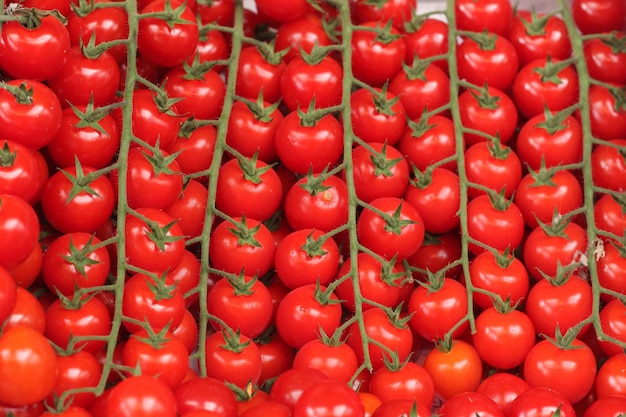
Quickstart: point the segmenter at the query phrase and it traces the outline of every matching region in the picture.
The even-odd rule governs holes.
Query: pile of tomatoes
[[[615,417],[626,413],[626,6],[625,0],[559,0],[557,11],[541,11],[505,0],[448,0],[442,11],[420,14],[415,0],[255,0],[26,0],[3,5],[0,39],[0,416],[127,417],[304,417],[425,417],[436,411],[441,417]]]

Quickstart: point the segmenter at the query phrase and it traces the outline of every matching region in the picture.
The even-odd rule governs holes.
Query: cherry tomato
[[[115,416],[120,417],[145,417],[149,416],[172,417],[177,417],[176,399],[172,391],[165,382],[151,376],[143,375],[137,376],[130,376],[114,386],[106,401],[106,416],[111,417]]]

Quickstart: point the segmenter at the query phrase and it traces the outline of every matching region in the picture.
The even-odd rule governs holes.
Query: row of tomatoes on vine
[[[155,268],[154,270],[158,270],[164,266],[165,265],[171,267],[173,266],[173,264],[177,263],[176,261],[171,259],[167,259],[166,257],[154,258],[156,257],[147,257],[143,259],[139,258],[139,259],[135,258],[132,253],[128,252],[127,255],[129,255],[129,262],[134,265],[145,269],[152,270]],[[139,213],[139,217],[135,215],[128,217],[128,223],[133,223],[133,219],[137,219],[141,220],[141,215],[147,216],[147,212],[142,209],[145,205],[143,199],[150,199],[162,197],[167,194],[165,193],[146,193],[145,195],[141,196],[137,196],[141,202],[141,203],[137,202],[133,202],[132,198],[136,197],[131,194],[130,193],[127,197],[129,198],[129,206],[132,208],[136,208]],[[150,165],[153,166],[158,163],[166,165],[161,167],[163,168],[167,167],[170,165],[170,161],[165,158],[163,158],[163,156],[167,157],[167,155],[162,155],[164,154],[159,155],[159,152],[154,152],[154,148],[151,152],[145,152],[150,155],[152,164]],[[259,201],[266,202],[272,202],[272,198],[266,198],[261,199],[255,198],[250,199],[256,203],[254,208],[259,210],[263,208],[264,207],[255,207],[257,206]],[[249,216],[248,222],[253,223],[254,219],[258,222],[260,220],[265,220],[264,216],[255,214],[256,215],[253,215]],[[300,168],[302,172],[300,172],[292,167],[287,167],[290,169],[298,173],[299,174],[305,174],[309,164],[304,164],[305,168]],[[50,219],[50,217],[59,212],[59,211],[52,209],[53,210],[48,210],[48,221],[52,223],[55,221]],[[282,159],[281,157],[281,162],[285,165],[287,165],[286,159],[294,153],[292,152],[285,152],[286,156],[285,154]],[[81,211],[81,216],[70,216],[70,219],[75,221],[84,218],[85,211]],[[203,171],[207,168],[194,168],[189,170],[190,173],[195,174]],[[167,218],[166,219],[163,223],[162,222],[159,226],[161,231],[163,231],[164,227],[169,224],[168,222],[169,220],[171,224],[171,219]],[[236,211],[235,210],[232,214],[224,207],[226,206],[218,206],[219,208],[225,212],[227,212],[232,216],[237,216],[238,212]],[[163,142],[162,141],[163,139],[161,135],[165,132],[165,131],[161,129],[158,134],[159,140],[159,146],[163,146]],[[213,135],[214,138],[215,134],[215,131],[211,129],[212,125],[206,125],[209,127],[203,126],[201,127],[211,132],[209,133]],[[134,128],[134,132],[136,136],[139,136],[138,132],[140,128],[137,123],[132,124]],[[384,151],[386,155],[384,159],[394,159],[392,158],[387,158],[386,156],[388,151],[389,153],[391,148],[392,150],[392,145],[389,145],[389,141],[387,146]],[[316,216],[318,217],[313,217],[312,219],[307,217],[306,220],[318,220],[322,219],[326,220],[327,218],[328,217]],[[279,203],[282,202],[282,194],[283,193],[278,193],[276,189],[272,191],[274,195],[280,195],[281,197],[281,198],[278,199]],[[144,161],[149,160],[147,159],[145,154],[142,154],[139,152],[136,154],[141,156],[140,160]],[[364,197],[361,195],[359,196],[365,201],[373,202],[376,199]],[[133,244],[127,244],[127,248],[131,250],[138,247],[137,245]],[[74,172],[70,172],[71,174],[78,177],[83,174],[79,174],[80,168],[78,168],[74,174]],[[391,247],[387,244],[383,245],[382,246],[381,251],[385,251],[389,249]],[[234,268],[232,271],[228,271],[233,274],[237,274],[242,269],[238,269]],[[552,211],[550,211],[547,218],[546,222],[548,222],[553,219],[552,218]],[[210,258],[214,261],[218,262],[219,256],[216,257],[214,253]],[[227,271],[229,267],[225,266],[220,266],[219,270]],[[127,240],[125,241],[128,243],[129,239],[132,235],[131,233],[126,233],[128,234],[125,234]],[[191,217],[192,216],[184,215],[179,216],[183,219],[190,219]],[[319,227],[319,229],[324,230],[332,230],[332,228],[328,228],[328,226],[324,226],[326,227]],[[158,228],[153,228],[152,231],[155,235],[158,234]],[[329,115],[325,115],[323,114],[319,116],[324,118],[326,118],[322,120],[330,120],[330,118],[325,117]],[[292,216],[292,220],[289,223],[297,221],[297,214],[296,212],[296,217]],[[236,169],[238,165],[234,162],[233,162],[229,164]],[[414,251],[416,245],[414,244],[413,248],[406,253],[412,253],[416,251]],[[200,158],[204,160],[204,163],[211,160],[210,156],[209,158]],[[127,187],[131,187],[133,186],[132,181],[130,183],[126,181]],[[338,227],[344,224],[346,220],[342,220],[342,221],[338,223]],[[225,178],[225,176],[221,171],[220,174],[218,178]],[[124,313],[127,318],[130,318],[131,315],[127,312]],[[82,164],[87,165],[85,166],[89,165],[83,161],[83,159],[79,158]],[[249,199],[248,204],[246,204],[246,210],[250,209]],[[243,229],[248,229],[248,231],[243,231],[247,233],[249,233],[250,228],[247,226]],[[453,156],[455,151],[452,152],[445,156]],[[272,172],[272,170],[270,169],[266,171],[262,174],[264,175],[268,172]],[[196,215],[198,212],[203,214],[205,210],[199,210],[201,211],[196,211]],[[138,189],[144,189],[144,186],[140,185],[141,186],[137,186]],[[54,226],[54,227],[59,229],[60,231],[62,228],[62,226]],[[257,98],[256,96],[252,96],[249,98],[253,100]],[[70,161],[70,163],[66,164],[63,165],[67,166],[71,166],[71,162],[73,162],[74,161]],[[48,146],[48,150],[51,154],[52,153],[51,149],[53,148],[49,147]],[[89,187],[90,186],[94,186],[92,182],[88,182]],[[236,280],[236,278],[232,277],[231,282],[237,281]],[[430,161],[425,165],[424,170],[426,169],[425,167],[430,165]],[[140,322],[142,318],[142,316],[141,315],[137,318]],[[198,234],[189,233],[190,236],[195,236]],[[71,293],[74,290],[71,288],[67,291]],[[165,291],[169,290],[166,288],[161,288],[161,290]],[[571,210],[564,210],[563,213],[567,213]],[[154,295],[155,292],[154,287],[151,291]],[[154,137],[154,144],[156,145],[156,137]],[[203,216],[197,216],[194,218],[203,218]],[[228,196],[232,196],[232,194],[228,193],[225,194]],[[270,214],[274,211],[271,210],[267,210]],[[585,387],[589,385],[588,384],[584,384],[581,386]],[[225,198],[226,202],[229,202],[229,198]],[[180,258],[172,258],[178,260],[178,262],[180,262]],[[127,320],[123,323],[131,323],[129,322],[131,321]],[[403,336],[402,340],[407,340],[407,338]],[[202,199],[199,200],[201,201],[206,201],[206,198]],[[58,288],[60,286],[57,284],[53,285]],[[43,207],[44,207],[42,202],[42,210],[46,211]],[[228,374],[229,376],[233,375],[230,371]],[[327,161],[326,164],[322,164],[322,166],[326,166],[328,163]],[[167,231],[171,231],[174,227],[172,227]],[[367,89],[362,89],[364,90],[358,90],[361,91],[367,91]],[[380,146],[380,150],[382,151],[383,150],[382,146]],[[212,243],[211,247],[217,246]],[[159,263],[155,266],[154,262],[158,262]],[[614,176],[612,176],[612,180],[613,179],[617,178]],[[198,284],[195,284],[190,287],[194,287]],[[408,187],[408,183],[403,186]],[[192,188],[188,184],[188,189]],[[305,236],[300,236],[301,240]],[[157,119],[152,118],[153,122]],[[336,158],[340,158],[341,154],[341,152],[338,157]],[[237,168],[242,169],[241,165]],[[287,206],[285,204],[285,210],[287,213],[286,208]],[[109,333],[107,332],[102,334],[105,335]],[[290,179],[293,181],[296,179],[292,178]],[[183,233],[178,235],[182,237]],[[167,262],[171,262],[171,264],[166,264]],[[265,107],[264,103],[263,106],[258,106],[261,107]],[[232,128],[228,130],[232,132]],[[109,163],[107,162],[106,161],[105,166]],[[216,204],[219,204],[218,201],[217,199]],[[425,225],[423,226],[426,226],[426,221],[424,221]],[[474,250],[478,251],[481,249],[476,249]],[[285,276],[285,272],[281,275]],[[63,177],[60,176],[58,177],[62,179]],[[361,191],[362,194],[366,191]],[[378,242],[374,241],[373,244],[374,244]],[[211,305],[215,305],[212,303],[208,304]],[[199,190],[201,188],[195,187]],[[156,204],[163,204],[160,202]],[[615,233],[619,236],[621,234]],[[327,242],[331,240],[332,239],[328,239]],[[148,262],[144,264],[143,261]],[[367,188],[364,190],[369,191]],[[206,106],[202,107],[206,109]],[[198,117],[201,119],[204,117]],[[454,144],[454,141],[450,142]],[[252,168],[249,165],[248,168]],[[90,171],[88,167],[87,171]],[[114,174],[112,178],[115,178]],[[61,224],[61,222],[60,222],[56,224]],[[198,227],[196,223],[195,227]],[[361,233],[360,236],[364,236]],[[370,241],[371,241],[375,239],[370,239]],[[578,250],[583,250],[579,248],[578,248]],[[106,178],[104,177],[98,177],[101,178]],[[360,136],[364,135],[362,133]],[[180,158],[177,158],[177,162],[178,160]],[[67,176],[63,176],[66,178],[67,178]],[[366,240],[368,239],[364,238],[362,238]],[[178,252],[180,255],[180,250]],[[93,243],[93,240],[90,242]],[[52,259],[52,256],[49,257]],[[332,123],[336,123],[336,121]],[[175,143],[176,139],[174,139]],[[256,164],[257,166],[260,164]],[[171,171],[175,171],[177,170],[173,170]],[[567,171],[563,171],[561,172],[565,172]],[[182,180],[180,183],[182,184]],[[582,246],[583,248],[586,246]],[[578,395],[580,394],[576,394],[574,395]],[[297,191],[297,188],[293,188],[296,189]],[[175,218],[176,216],[172,217]],[[292,118],[295,119],[295,117]],[[339,131],[341,131],[340,128]],[[115,189],[115,187],[112,188]],[[97,193],[100,194],[100,192]],[[324,195],[324,193],[321,194]],[[221,200],[224,201],[224,199]],[[197,207],[196,210],[198,210]],[[73,243],[76,244],[76,242]],[[264,259],[267,260],[267,258]],[[166,86],[167,88],[167,83]],[[277,114],[276,112],[275,115]],[[306,155],[309,156],[311,155]],[[231,160],[234,161],[236,160]],[[24,188],[19,188],[22,189]],[[218,198],[219,200],[219,195]],[[63,200],[62,198],[61,201]],[[155,220],[157,219],[152,219]],[[243,220],[242,223],[243,225]],[[178,239],[181,240],[183,239]],[[482,242],[485,243],[487,242]],[[224,282],[226,281],[221,281]],[[467,310],[466,308],[465,311]],[[456,319],[455,322],[456,324]],[[57,321],[52,321],[55,322]],[[454,324],[453,322],[452,325]],[[153,327],[155,326],[150,326]],[[75,334],[77,333],[72,333]],[[67,340],[62,340],[65,341]]]

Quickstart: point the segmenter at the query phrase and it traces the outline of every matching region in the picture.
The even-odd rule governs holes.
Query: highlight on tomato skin
[[[121,416],[248,417],[267,415],[336,417],[465,416],[526,417],[534,413],[613,417],[624,411],[626,384],[620,377],[626,345],[625,297],[626,177],[626,3],[622,0],[556,0],[549,2],[494,0],[296,0],[140,0],[29,0],[3,4],[0,52],[0,416],[117,417]]]

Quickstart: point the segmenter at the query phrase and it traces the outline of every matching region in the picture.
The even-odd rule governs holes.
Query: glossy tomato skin
[[[504,191],[504,197],[511,198],[513,195],[522,178],[523,171],[522,164],[517,152],[513,152],[509,146],[505,145],[495,145],[489,142],[482,141],[474,144],[468,147],[464,154],[467,179],[473,183],[486,187],[497,193]],[[470,186],[468,189],[468,197],[473,198],[487,194],[485,190],[480,188]]]
[[[113,388],[106,401],[106,417],[143,417],[159,415],[165,417],[177,417],[176,399],[173,393],[166,383],[156,378],[149,376],[131,376],[119,383]]]
[[[475,239],[476,243],[471,242],[469,246],[470,252],[476,255],[486,250],[485,247],[489,247],[501,252],[507,249],[514,250],[521,245],[525,231],[522,213],[518,206],[515,203],[503,202],[501,198],[500,203],[494,203],[489,195],[484,194],[474,198],[467,204],[467,215],[468,219],[467,228],[469,237]],[[502,204],[505,207],[497,207]]]
[[[316,369],[323,372],[332,380],[345,383],[347,384],[356,372],[359,365],[357,356],[353,349],[350,345],[345,343],[333,344],[328,344],[319,339],[315,339],[308,342],[299,349],[294,356],[293,365],[294,368],[306,367]]]
[[[403,198],[417,209],[423,219],[425,231],[429,233],[440,234],[451,232],[459,225],[459,219],[457,214],[460,207],[460,181],[457,174],[444,168],[437,167],[427,172],[422,177],[411,180],[404,194]],[[431,207],[437,207],[436,211],[431,209]]]
[[[447,233],[435,235],[426,235],[423,243],[419,250],[406,260],[410,266],[419,269],[411,271],[414,279],[424,282],[428,281],[428,276],[427,271],[434,272],[445,272],[448,277],[455,279],[459,277],[461,270],[458,266],[452,266],[461,256],[461,240],[459,234],[453,231]]]
[[[17,20],[8,22],[4,25],[0,39],[0,67],[4,73],[14,78],[23,78],[35,81],[45,81],[56,75],[66,61],[69,53],[70,45],[69,33],[63,23],[53,15],[40,18],[41,23],[36,28],[30,29],[20,24]],[[23,53],[26,49],[30,53]]]
[[[116,99],[116,94],[119,87],[121,74],[119,65],[113,55],[106,51],[96,58],[85,56],[79,46],[73,46],[69,49],[66,62],[56,74],[48,80],[48,85],[55,93],[65,108],[69,102],[75,105],[86,105],[92,100],[93,104],[98,107],[113,103]],[[82,87],[87,85],[91,87],[87,89]]]
[[[510,3],[506,0],[459,0],[455,2],[454,11],[456,18],[458,29],[467,31],[480,32],[484,30],[502,35],[506,35],[509,29],[509,25],[513,16],[513,9]]]
[[[9,328],[16,327],[28,327],[42,334],[45,330],[45,324],[46,318],[44,308],[36,297],[28,290],[18,285],[16,292],[16,300],[15,305],[10,315],[5,321],[3,330],[6,332]]]
[[[164,333],[165,339],[153,347],[150,341],[150,336],[146,330],[140,330],[131,335],[124,345],[122,353],[122,364],[132,368],[138,367],[141,371],[141,375],[150,376],[154,377],[164,382],[173,390],[177,388],[182,382],[185,377],[189,364],[189,355],[183,342],[168,332]]]
[[[383,367],[376,370],[372,375],[369,382],[369,392],[375,395],[384,403],[396,399],[416,400],[418,404],[430,409],[432,407],[434,399],[434,384],[431,376],[422,366],[415,362],[409,361],[398,369],[394,370],[387,367]]]
[[[435,61],[430,64],[420,71],[414,71],[406,68],[398,73],[389,83],[389,91],[395,96],[400,97],[400,102],[403,106],[407,116],[411,119],[416,119],[425,111],[432,111],[447,104],[450,97],[449,78],[446,72],[437,65]],[[424,56],[419,55],[421,59]]]
[[[487,417],[505,417],[504,413],[496,403],[490,398],[482,394],[471,392],[458,394],[446,400],[439,411],[441,417],[473,417],[477,415]]]
[[[426,354],[425,360],[423,365],[433,379],[436,395],[445,400],[463,392],[474,391],[479,385],[482,379],[483,367],[480,357],[472,345],[461,340],[456,340],[451,342],[451,348],[442,350],[435,348]],[[459,376],[463,377],[461,380]]]
[[[17,302],[17,284],[6,268],[0,266],[0,324],[3,324],[13,311]]]
[[[401,289],[400,286],[402,282],[406,277],[400,264],[382,263],[369,253],[361,252],[357,255],[356,264],[360,293],[364,299],[370,300],[390,308],[395,308],[400,300]],[[352,279],[348,278],[338,285],[335,290],[336,295],[342,300],[345,308],[353,313],[356,309],[355,300],[355,291]],[[341,266],[337,274],[337,278],[343,277],[350,272],[353,265],[348,259]],[[373,308],[373,305],[366,303],[361,305],[363,310]]]
[[[369,144],[375,143],[380,144],[395,145],[401,137],[406,127],[406,111],[403,103],[396,94],[390,91],[383,92],[380,88],[376,88],[371,91],[367,89],[361,88],[352,92],[350,99],[350,114],[353,132],[356,136]]]
[[[48,86],[40,82],[30,79],[13,79],[6,82],[8,86],[19,88],[23,93],[30,94],[29,104],[19,104],[14,95],[4,88],[0,92],[0,136],[4,139],[12,140],[32,149],[39,149],[51,142],[61,127],[62,107],[58,98]],[[31,122],[37,119],[37,123]]]
[[[390,317],[382,308],[374,307],[363,312],[362,316],[363,318],[366,334],[370,339],[378,342],[378,345],[370,341],[368,345],[369,356],[371,364],[374,370],[384,367],[385,360],[390,360],[389,351],[395,351],[400,362],[406,360],[412,351],[414,338],[410,328],[407,324],[398,321],[398,319]],[[365,354],[363,344],[363,337],[360,332],[357,323],[353,323],[346,330],[347,343],[351,345],[355,351],[361,363],[365,361]],[[387,349],[383,349],[380,345],[387,347]]]
[[[416,55],[420,58],[425,59],[441,55],[442,56],[446,55],[448,50],[448,26],[446,22],[432,17],[428,17],[416,25],[412,25],[405,34],[404,39],[407,46],[407,50],[405,62],[408,64],[412,64]],[[446,59],[441,58],[433,61],[433,63],[441,68],[444,72],[448,73],[448,64]]]
[[[600,187],[619,192],[626,190],[626,182],[623,175],[626,171],[626,163],[618,151],[619,147],[626,145],[626,139],[613,139],[607,144],[600,144],[592,151],[591,160],[592,172],[594,180],[594,184]]]
[[[97,122],[97,126],[101,131],[89,126],[82,127],[78,126],[81,120],[82,116],[76,114],[72,108],[66,108],[62,110],[60,127],[54,138],[47,144],[45,148],[51,159],[58,167],[70,167],[75,165],[74,154],[79,159],[82,165],[98,169],[103,168],[111,162],[118,150],[120,141],[120,129],[110,112],[103,114],[101,119]],[[86,111],[86,106],[76,106],[81,113]]]
[[[286,220],[293,229],[314,228],[328,232],[346,223],[348,219],[348,190],[346,182],[339,176],[333,175],[322,179],[321,175],[309,180],[308,176],[297,180],[288,190],[285,197],[283,209]],[[309,185],[321,181],[321,191],[316,188],[310,189]]]
[[[149,220],[155,223],[157,227],[162,229],[166,226],[172,224],[164,233],[168,241],[160,243],[158,237],[154,235],[155,231],[144,221],[135,216],[128,214],[125,221],[126,249],[127,261],[132,265],[154,272],[159,273],[174,269],[181,261],[185,250],[185,246],[182,231],[173,218],[164,211],[154,208],[138,208],[138,212]]]
[[[45,283],[53,294],[59,293],[68,297],[72,296],[76,290],[83,288],[89,288],[105,284],[111,269],[109,253],[104,246],[96,249],[91,246],[101,242],[98,238],[83,232],[77,232],[62,235],[53,240],[48,246],[43,256],[41,275]]]
[[[160,17],[146,17],[139,20],[139,28],[137,42],[138,51],[143,57],[160,66],[169,67],[180,65],[188,59],[194,52],[199,38],[199,30],[194,13],[186,6],[178,18],[186,22],[173,24]],[[155,0],[148,3],[140,10],[140,14],[146,14],[154,12],[161,12],[166,10],[166,2],[162,0]],[[173,8],[181,4],[169,5]]]
[[[505,370],[514,368],[522,364],[528,353],[535,344],[535,329],[532,321],[523,311],[513,310],[509,312],[500,312],[494,306],[481,312],[476,318],[476,332],[471,336],[474,346],[485,363],[497,369]]]
[[[507,413],[511,402],[520,394],[530,388],[527,382],[522,378],[511,373],[498,372],[484,379],[476,390],[476,392],[485,395],[493,400],[505,414]]]
[[[529,11],[518,10],[512,20],[507,36],[516,48],[521,65],[524,65],[536,59],[545,58],[549,55],[554,59],[563,60],[569,58],[571,54],[571,44],[564,20],[559,15],[548,15],[541,13],[534,14]]]
[[[509,299],[512,304],[517,304],[526,298],[530,285],[528,273],[522,261],[513,255],[497,257],[490,251],[484,251],[478,255],[470,262],[469,267],[470,279],[474,288],[486,290],[498,295],[503,300]],[[493,300],[486,294],[476,291],[472,293],[474,302],[480,309],[485,310],[493,307]]]
[[[182,295],[168,276],[160,279],[164,281],[159,284],[169,286],[163,292],[170,297],[158,299],[151,286],[158,285],[153,278],[142,274],[135,274],[126,281],[122,301],[122,310],[124,315],[130,318],[140,321],[146,326],[150,326],[155,332],[160,332],[166,325],[173,329],[181,322],[184,315],[185,307],[185,301]],[[124,321],[123,325],[132,333],[142,329],[141,325],[128,321]]]
[[[353,166],[352,175],[356,194],[358,198],[368,203],[378,198],[389,197],[402,198],[409,184],[410,167],[407,161],[397,148],[391,145],[376,142],[368,144],[371,148],[360,145],[353,148],[352,153]]]
[[[459,78],[460,77],[478,86],[486,84],[499,89],[505,91],[512,85],[517,73],[519,65],[519,59],[516,51],[512,43],[502,35],[489,33],[482,35],[488,38],[486,47],[472,39],[466,37],[459,46],[456,53]]]
[[[398,150],[406,156],[408,162],[414,164],[419,171],[424,171],[433,164],[454,156],[456,152],[456,143],[454,129],[454,124],[449,117],[436,114],[422,121],[422,118],[412,121],[417,124],[418,128],[407,127],[403,136],[398,143]],[[456,161],[451,161],[439,166],[456,172]]]
[[[248,160],[239,164],[238,159],[232,159],[221,165],[217,184],[215,204],[217,208],[232,217],[241,217],[242,215],[260,221],[268,220],[280,206],[283,193],[283,188],[279,177],[275,170],[262,160]],[[268,169],[251,175],[241,167],[248,167],[248,165],[257,169]]]
[[[333,236],[325,237],[323,232],[315,229],[299,229],[288,234],[277,244],[274,259],[274,267],[277,277],[286,287],[293,289],[301,286],[319,283],[326,286],[334,279],[339,267],[340,259],[339,248]]]
[[[619,45],[624,42],[625,33],[621,32],[616,32],[611,35],[612,37],[608,39],[594,38],[584,41],[583,46],[583,51],[585,60],[590,76],[596,79],[607,83],[621,85],[626,84],[626,77],[620,69],[626,62],[626,52],[620,49]]]
[[[607,1],[597,0],[573,0],[571,7],[574,20],[579,30],[584,34],[600,33],[626,29],[626,5],[620,0],[611,0]]]
[[[308,284],[293,289],[280,301],[276,314],[276,325],[278,333],[285,342],[291,347],[298,348],[311,340],[317,339],[321,327],[327,335],[331,335],[340,323],[342,310],[335,293],[320,296],[316,288],[316,284]],[[320,291],[326,291],[325,287],[321,286]],[[320,301],[320,297],[325,298]]]
[[[366,247],[389,260],[395,255],[397,260],[402,260],[407,258],[417,251],[421,245],[424,238],[424,225],[420,214],[415,207],[409,203],[398,198],[390,197],[382,197],[370,202],[371,206],[387,214],[386,219],[369,209],[365,209],[360,215],[357,221],[357,233],[362,244]],[[389,231],[390,220],[392,224],[402,220],[409,221],[405,224],[394,225],[398,231]],[[397,211],[400,215],[394,216]]]
[[[39,221],[36,213],[31,205],[21,198],[8,194],[0,194],[0,265],[10,268],[15,266],[26,260],[35,248],[38,243],[40,228]]]
[[[626,342],[626,320],[624,320],[624,313],[626,312],[626,308],[621,301],[614,299],[601,308],[599,316],[602,332],[608,336],[613,338],[619,342]],[[599,343],[601,350],[608,356],[612,356],[622,354],[624,350],[622,348],[619,344],[610,341],[600,340]]]
[[[178,136],[165,150],[170,154],[179,152],[176,159],[182,172],[186,174],[196,173],[208,170],[210,168],[213,157],[215,145],[217,138],[217,129],[212,125],[206,125],[195,128],[190,132],[185,131],[186,129],[185,122],[182,123]],[[197,179],[204,181],[203,177]]]
[[[233,384],[242,389],[250,384],[254,385],[258,383],[261,374],[262,366],[261,355],[256,342],[243,335],[236,336],[230,335],[226,336],[226,330],[219,331],[207,336],[205,346],[205,354],[207,369],[207,376]],[[233,343],[240,343],[239,348],[231,349],[227,343]],[[228,342],[227,338],[233,339],[234,336],[235,341]]]
[[[180,227],[184,235],[188,238],[196,237],[201,235],[205,222],[206,210],[208,198],[208,192],[207,187],[197,180],[191,179],[184,185],[181,193],[174,202],[165,208],[165,212],[175,219]]]
[[[40,168],[34,152],[29,149],[25,146],[13,141],[6,140],[2,140],[1,143],[0,157],[3,162],[0,166],[0,194],[10,194],[22,198],[30,203],[34,203],[37,197],[38,190],[44,185],[39,183],[41,182]]]
[[[582,126],[574,116],[570,115],[555,126],[553,120],[546,118],[546,114],[542,113],[531,118],[523,124],[518,134],[516,142],[516,151],[520,160],[532,170],[540,170],[542,162],[546,168],[578,163],[582,161],[583,153],[583,141]]]
[[[110,218],[114,211],[116,200],[115,191],[108,177],[104,175],[97,177],[84,186],[77,194],[75,184],[84,181],[84,177],[97,170],[88,166],[83,166],[79,169],[75,166],[69,166],[60,171],[53,174],[44,185],[41,196],[41,208],[48,223],[58,231],[64,233],[80,232],[85,233],[95,233]]]
[[[286,63],[282,58],[277,56],[270,58],[265,56],[260,50],[253,46],[248,46],[241,49],[237,74],[236,93],[242,97],[251,100],[257,100],[262,89],[264,100],[271,103],[275,103],[281,98],[281,82],[282,74],[286,67]]]
[[[280,374],[276,379],[270,390],[270,399],[278,402],[286,406],[291,410],[293,410],[302,393],[308,388],[318,383],[330,380],[328,376],[319,370],[307,367],[292,368]]]
[[[562,348],[547,340],[543,340],[535,345],[528,354],[524,363],[524,378],[531,387],[541,386],[551,388],[561,393],[573,404],[583,399],[592,389],[596,375],[596,360],[592,351],[585,343],[579,340],[574,340],[571,345],[572,349]]]
[[[288,63],[298,56],[300,56],[302,51],[308,54],[312,53],[315,43],[320,47],[328,46],[333,43],[324,28],[324,24],[320,16],[313,14],[306,14],[304,16],[284,22],[277,29],[274,48],[278,51],[287,51],[283,58]]]
[[[613,92],[605,87],[598,85],[592,85],[589,90],[589,106],[590,110],[589,114],[592,134],[597,138],[606,140],[617,139],[623,139],[626,135],[626,105],[619,103],[616,99],[616,94],[623,96],[626,92],[626,87],[617,87]]]
[[[587,408],[583,417],[618,417],[623,414],[626,409],[626,397],[617,395],[613,395],[596,401]]]
[[[626,293],[626,289],[623,284],[626,282],[623,275],[626,270],[626,258],[611,241],[604,243],[604,256],[598,260],[597,265],[598,283],[604,288],[612,290],[624,294]],[[611,295],[605,294],[600,296],[605,302],[613,298]]]
[[[271,294],[263,282],[252,276],[242,276],[232,281],[227,278],[221,278],[208,290],[207,299],[208,313],[219,318],[229,327],[240,331],[243,336],[254,338],[262,334],[270,324],[272,316]],[[214,321],[210,321],[211,326],[216,330],[220,330],[224,326]],[[251,287],[246,289],[246,285]]]
[[[408,311],[412,315],[409,321],[410,326],[414,332],[426,340],[434,342],[443,338],[449,330],[467,315],[468,307],[465,288],[461,283],[450,278],[445,278],[431,290],[419,284],[412,292],[407,305]],[[454,338],[461,336],[467,328],[467,323],[463,323],[453,333]]]
[[[406,58],[406,45],[401,37],[394,40],[388,43],[383,43],[377,40],[375,32],[362,29],[354,32],[351,42],[352,56],[352,66],[355,77],[364,82],[370,85],[378,87],[382,86],[386,81],[394,78],[402,69],[402,64]],[[363,27],[375,28],[379,23],[375,21],[369,21],[361,23]],[[394,28],[390,28],[390,35],[397,35],[400,33]]]
[[[189,70],[182,66],[177,66],[172,68],[164,75],[163,79],[165,84],[164,89],[170,99],[178,100],[173,106],[174,111],[181,116],[188,117],[193,117],[197,119],[218,119],[221,112],[226,90],[225,82],[221,77],[216,69],[211,69],[205,72],[196,70],[199,74],[194,73],[195,68],[192,66]]]
[[[67,349],[71,340],[83,338],[85,339],[74,343],[75,349],[82,349],[93,354],[98,353],[107,343],[103,340],[87,340],[91,337],[105,337],[110,334],[112,326],[111,316],[105,304],[96,296],[83,302],[79,307],[64,305],[60,299],[55,300],[46,311],[46,325],[44,333],[48,339],[63,349]]]
[[[313,414],[320,417],[360,417],[364,416],[364,407],[357,393],[343,383],[338,381],[322,381],[310,386],[304,390],[295,404],[292,415],[295,417],[305,417]]]
[[[548,58],[541,58],[526,64],[520,68],[512,84],[512,97],[517,105],[520,114],[527,118],[542,114],[545,107],[554,112],[564,109],[578,102],[578,75],[573,65],[569,65],[561,69],[556,74],[552,74],[556,70],[548,69],[561,63],[556,59]]]
[[[486,135],[498,136],[502,144],[508,143],[513,136],[517,127],[518,117],[518,110],[510,96],[502,90],[488,85],[485,90],[469,89],[462,92],[459,96],[459,108],[461,121],[464,127],[482,132]],[[471,132],[464,132],[463,136],[467,147],[479,142],[488,141],[487,137]]]
[[[205,410],[214,412],[225,417],[237,417],[237,401],[234,394],[223,382],[213,378],[207,377],[200,377],[182,383],[174,392],[177,409],[181,415],[198,410]]]
[[[54,394],[58,398],[66,391],[71,389],[80,391],[72,394],[72,405],[83,407],[89,407],[94,401],[96,397],[94,393],[88,391],[97,387],[102,375],[102,366],[94,355],[84,350],[82,350],[69,355],[57,357],[57,379],[51,395],[46,400],[47,404],[54,404]]]
[[[409,0],[395,0],[389,1],[381,6],[370,4],[366,1],[362,0],[356,0],[354,7],[354,14],[357,22],[378,21],[384,23],[391,20],[394,26],[401,31],[404,29],[404,23],[410,20],[414,12],[415,5]]]
[[[596,377],[595,388],[595,392],[598,399],[606,398],[615,395],[626,396],[626,379],[624,376],[624,367],[626,363],[626,356],[622,351],[620,353],[612,356],[602,363],[598,370]]]
[[[564,395],[559,392],[549,388],[537,387],[533,387],[521,393],[510,405],[507,417],[527,417],[531,416],[552,417],[557,412],[562,417],[576,417],[575,411],[572,405]]]
[[[309,63],[302,57],[296,57],[288,63],[281,76],[280,87],[283,102],[290,111],[303,110],[308,109],[313,99],[315,99],[315,108],[325,108],[340,104],[342,95],[343,68],[331,55],[327,55],[318,62]]]
[[[22,406],[35,403],[44,399],[51,393],[55,383],[57,371],[57,355],[47,340],[41,333],[31,328],[19,326],[12,328],[6,329],[0,337],[0,401],[4,404],[11,406]]]

